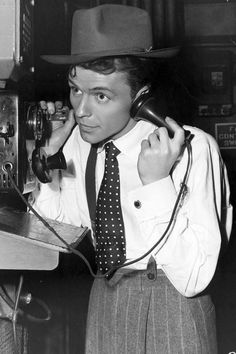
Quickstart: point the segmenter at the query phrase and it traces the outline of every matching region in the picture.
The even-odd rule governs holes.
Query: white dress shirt
[[[170,231],[160,244],[150,254],[155,258],[158,268],[162,269],[168,278],[178,291],[185,296],[193,296],[204,290],[210,282],[214,274],[218,259],[222,237],[230,238],[232,219],[232,207],[229,201],[229,188],[226,170],[221,158],[217,144],[213,138],[199,129],[186,126],[185,128],[191,131],[194,137],[191,143],[192,147],[192,163],[187,184],[187,192]],[[137,168],[137,162],[141,147],[141,141],[146,138],[156,127],[150,123],[141,120],[128,133],[113,142],[121,152],[118,156],[121,188],[121,203],[125,228],[127,262],[143,255],[160,239],[168,224],[186,170],[188,154],[186,148],[181,158],[177,163],[171,175],[148,185],[142,185]],[[91,228],[85,188],[85,173],[90,144],[82,140],[77,126],[73,131],[63,150],[67,163],[67,171],[53,171],[54,177],[51,183],[41,185],[32,195],[33,205],[43,216],[79,226],[87,226]],[[104,164],[105,152],[101,147],[98,151],[96,170],[96,189],[98,193],[104,171]],[[145,269],[150,255],[129,267],[137,269]]]

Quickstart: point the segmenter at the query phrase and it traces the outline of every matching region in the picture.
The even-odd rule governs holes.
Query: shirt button
[[[141,202],[138,200],[134,202],[135,209],[136,207],[137,209],[141,208]]]
[[[151,273],[148,273],[147,276],[149,280],[154,280],[155,278],[155,274]]]

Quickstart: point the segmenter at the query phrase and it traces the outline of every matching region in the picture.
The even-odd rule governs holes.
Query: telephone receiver
[[[39,147],[38,147],[33,151],[32,156],[32,169],[35,175],[36,175],[40,182],[44,183],[48,183],[52,181],[52,178],[50,174],[50,171],[56,169],[66,169],[67,165],[65,159],[62,149],[59,149],[58,152],[53,155],[49,156],[46,155],[43,148]]]
[[[170,138],[173,138],[174,134],[174,132],[172,128],[166,123],[164,114],[160,112],[160,106],[157,99],[153,96],[151,92],[147,91],[145,91],[135,99],[132,105],[130,112],[130,116],[134,119],[138,121],[139,120],[145,120],[150,122],[154,124],[159,127],[165,127],[168,131]],[[186,140],[190,137],[191,133],[190,131],[184,129],[185,135],[185,140]]]

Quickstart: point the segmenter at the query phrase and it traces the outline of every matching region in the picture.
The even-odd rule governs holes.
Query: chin
[[[82,139],[88,143],[93,144],[95,144],[101,142],[103,139],[100,138],[91,134],[83,134],[85,133],[81,134]]]

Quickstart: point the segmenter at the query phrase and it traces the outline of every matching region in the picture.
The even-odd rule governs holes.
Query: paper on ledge
[[[20,239],[24,242],[29,242],[39,246],[48,248],[63,252],[70,252],[62,241],[54,235],[52,231],[50,230],[33,214],[22,211],[12,209],[7,207],[0,208],[0,234],[9,235],[9,237]],[[89,230],[87,227],[79,227],[46,218],[44,218],[49,224],[59,235],[63,239],[72,247],[76,247],[82,240]]]

